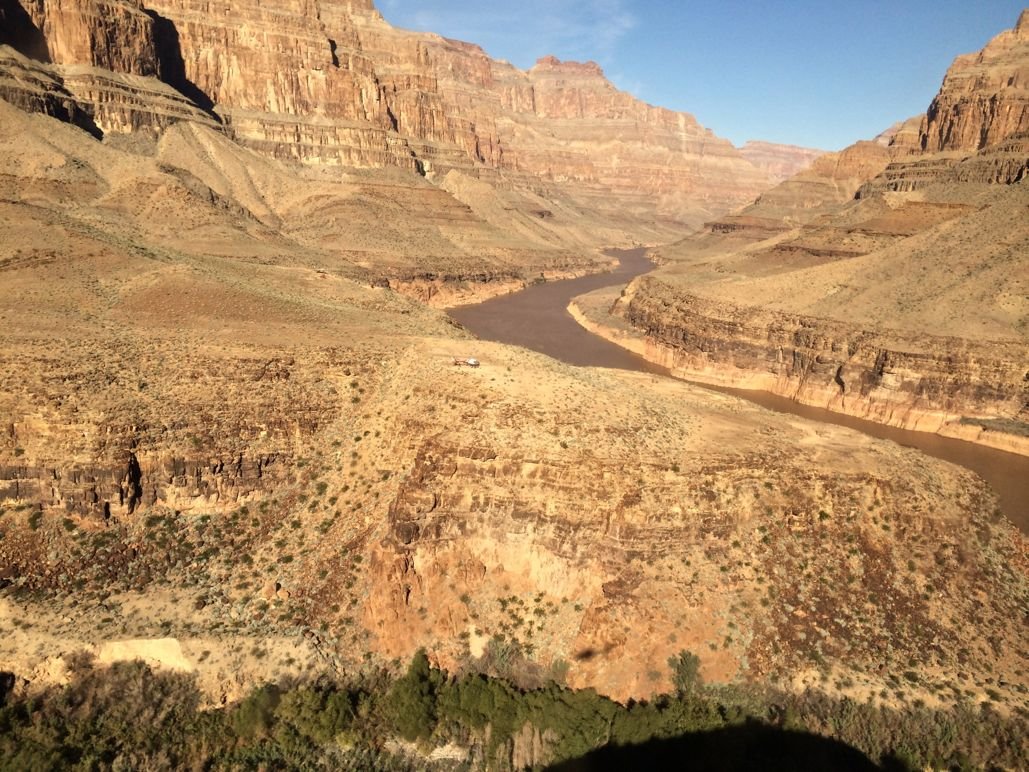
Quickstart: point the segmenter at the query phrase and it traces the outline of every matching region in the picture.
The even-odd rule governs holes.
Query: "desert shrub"
[[[551,762],[578,758],[606,744],[633,745],[710,731],[745,727],[811,733],[836,739],[890,769],[959,768],[1028,768],[1024,739],[1029,734],[1024,717],[1005,717],[987,707],[963,703],[942,711],[922,706],[900,710],[837,698],[812,689],[801,694],[780,693],[749,686],[700,687],[695,656],[686,651],[673,658],[678,693],[621,705],[589,689],[573,690],[551,683],[532,689],[505,679],[470,672],[455,678],[431,666],[425,652],[419,651],[402,677],[392,679],[382,671],[370,667],[356,684],[343,685],[328,680],[258,688],[240,702],[222,709],[200,710],[200,697],[192,676],[150,670],[139,661],[95,669],[86,661],[70,662],[74,676],[70,685],[0,706],[0,771],[47,769],[407,769],[413,762],[382,751],[395,736],[439,745],[451,741],[472,749],[479,759],[509,759],[513,738],[529,726],[540,734]]]
[[[274,718],[275,710],[279,703],[281,698],[280,690],[275,685],[267,685],[254,692],[241,702],[232,713],[231,720],[232,725],[238,735],[243,738],[253,738],[264,737],[270,734]]]
[[[126,768],[153,766],[171,768],[184,761],[190,739],[204,734],[204,720],[198,709],[199,695],[191,678],[178,674],[156,674],[140,662],[114,664],[109,669],[88,670],[67,687],[47,694],[41,703],[25,702],[0,710],[0,769],[43,769],[76,766],[86,769],[111,766],[116,763]],[[145,765],[146,759],[160,763]]]

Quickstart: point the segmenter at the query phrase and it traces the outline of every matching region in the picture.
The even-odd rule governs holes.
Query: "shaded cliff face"
[[[191,121],[207,125],[217,123],[188,95],[182,93],[173,85],[159,80],[162,68],[156,21],[137,0],[116,0],[94,3],[58,2],[54,0],[20,3],[8,0],[0,8],[3,23],[0,32],[0,97],[30,112],[40,112],[74,124],[99,137],[104,132],[156,132],[178,121]]]
[[[669,233],[684,223],[695,224],[747,202],[781,176],[797,152],[767,145],[750,158],[699,125],[692,116],[646,105],[614,88],[596,65],[544,59],[527,73],[491,59],[476,46],[390,28],[370,3],[329,3],[295,0],[210,5],[189,0],[113,0],[103,3],[11,2],[6,13],[24,29],[8,41],[66,89],[44,105],[33,90],[12,86],[1,93],[21,106],[64,118],[71,104],[92,117],[98,131],[159,131],[174,120],[218,120],[233,139],[266,154],[310,164],[351,167],[396,167],[442,180],[454,169],[502,190],[534,191],[545,184],[548,197],[636,224],[636,235],[653,241],[655,226]],[[167,109],[169,85],[192,109]],[[132,78],[160,79],[160,85]]]
[[[160,71],[153,17],[146,13],[141,0],[100,0],[96,2],[63,2],[59,0],[34,0],[20,4],[21,14],[15,2],[4,3],[13,20],[18,16],[24,25],[26,15],[31,23],[17,32],[21,40],[4,40],[9,45],[29,44],[32,56],[31,45],[45,46],[45,53],[40,58],[58,65],[87,65],[121,73],[145,76],[157,76]],[[31,29],[36,40],[24,36]]]

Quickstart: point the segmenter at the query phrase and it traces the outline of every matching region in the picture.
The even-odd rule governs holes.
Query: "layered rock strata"
[[[670,267],[664,275],[640,283],[618,309],[645,336],[648,355],[690,377],[771,391],[808,403],[890,424],[969,438],[1007,450],[1027,453],[1025,299],[1026,237],[1024,180],[1029,174],[1029,139],[1025,125],[1025,87],[1029,63],[1028,15],[1023,13],[1015,29],[998,34],[980,53],[957,58],[926,115],[897,124],[877,138],[816,159],[809,168],[767,192],[740,213],[711,222],[703,232],[655,252]]]
[[[864,184],[856,193],[856,198],[864,198],[883,192],[915,192],[935,185],[968,183],[991,185],[1007,185],[1019,183],[1029,176],[1029,134],[1008,137],[972,155],[958,154],[941,154],[891,163],[879,174]]]
[[[843,322],[705,299],[678,291],[654,277],[639,280],[620,301],[619,314],[646,338],[640,353],[681,376],[739,388],[765,390],[808,404],[898,427],[972,439],[1005,450],[1029,454],[1029,437],[1002,432],[985,431],[981,423],[1005,419],[1015,425],[1029,423],[1025,397],[1025,346],[1018,342],[979,342],[921,334],[863,330]]]
[[[0,36],[0,96],[21,108],[70,121],[98,135],[106,132],[154,134],[179,120],[214,125],[218,122],[189,94],[182,94],[163,57],[158,35],[159,25],[139,0],[113,0],[97,3],[59,3],[52,0],[21,4],[6,2],[3,14],[8,34]]]
[[[546,390],[535,386],[537,357],[492,346],[483,348],[484,366],[456,382],[439,381],[445,395],[431,417],[400,409],[391,412],[399,428],[390,454],[405,461],[405,472],[390,496],[386,528],[375,536],[365,620],[385,656],[397,656],[416,645],[430,646],[447,664],[496,652],[501,644],[525,651],[546,671],[555,654],[570,663],[569,682],[579,686],[603,681],[610,692],[623,698],[652,692],[646,676],[682,648],[699,652],[707,680],[763,678],[789,661],[792,673],[814,649],[874,673],[876,640],[885,635],[902,650],[928,635],[950,640],[949,623],[930,622],[915,597],[902,591],[877,530],[886,517],[890,532],[915,544],[923,533],[940,538],[932,520],[944,512],[926,500],[945,490],[970,512],[987,503],[962,484],[955,489],[934,474],[916,482],[903,480],[869,457],[844,461],[844,447],[827,438],[783,444],[789,432],[827,429],[797,422],[726,399],[712,414],[710,397],[668,379],[561,368],[552,372]],[[814,604],[795,561],[821,564],[822,559],[859,578],[824,583]],[[387,404],[399,404],[408,388],[432,372],[409,358],[381,394]],[[850,597],[858,585],[883,581],[883,602],[873,611]],[[842,618],[867,609],[869,624]],[[750,592],[768,582],[769,603]],[[749,426],[744,446],[729,437]],[[565,409],[590,415],[569,423]],[[887,606],[905,609],[890,621]],[[585,386],[598,377],[601,393]],[[559,411],[545,394],[558,394]],[[890,446],[877,444],[873,456]]]
[[[98,137],[108,132],[155,135],[175,123],[185,121],[213,127],[219,122],[174,88],[154,78],[127,74],[118,74],[101,68],[84,65],[62,67],[43,63],[27,58],[12,48],[0,46],[0,98],[28,112],[38,112],[78,126]]]
[[[752,163],[767,172],[775,184],[792,177],[806,168],[817,158],[824,155],[824,151],[790,145],[784,145],[757,140],[749,140],[740,149],[740,153]]]
[[[896,124],[871,141],[858,142],[848,148],[813,159],[807,167],[759,196],[756,202],[742,211],[742,219],[732,216],[718,219],[707,227],[716,232],[728,232],[755,242],[765,237],[770,229],[788,230],[788,226],[807,223],[857,196],[867,196],[871,190],[912,191],[943,181],[978,182],[1007,184],[1023,180],[1029,160],[1029,84],[1029,12],[1023,11],[1014,29],[1001,32],[980,52],[957,57],[945,76],[941,88],[926,113]]]
[[[370,3],[245,2],[241,5],[200,4],[187,0],[110,0],[102,4],[41,2],[12,3],[5,11],[23,30],[2,40],[18,49],[72,96],[54,94],[49,102],[70,102],[91,117],[98,132],[159,131],[174,120],[220,123],[233,139],[269,155],[313,165],[353,167],[396,167],[442,180],[451,170],[530,194],[542,185],[576,207],[607,213],[637,225],[637,236],[649,237],[653,222],[666,234],[745,203],[810,153],[763,142],[742,153],[701,126],[692,116],[646,105],[611,86],[597,65],[542,59],[528,73],[491,59],[477,46],[391,28]],[[68,112],[33,95],[22,94],[15,103],[62,118]]]
[[[958,57],[948,71],[941,88],[921,122],[920,131],[920,149],[925,152],[958,151],[976,151],[997,144],[1014,135],[1029,133],[1029,8],[1022,13],[1015,27],[996,36],[979,52]]]

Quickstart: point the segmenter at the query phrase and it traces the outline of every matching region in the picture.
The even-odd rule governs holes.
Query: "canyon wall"
[[[856,700],[883,693],[932,702],[941,670],[963,696],[1021,710],[1024,539],[996,513],[993,493],[970,472],[838,427],[796,420],[664,378],[564,365],[519,348],[479,342],[420,300],[475,296],[486,288],[595,269],[605,260],[582,247],[668,231],[739,201],[765,174],[690,117],[644,105],[612,88],[595,65],[543,60],[527,74],[489,59],[476,46],[393,30],[365,2],[113,2],[0,0],[6,30],[0,90],[0,192],[0,669],[42,685],[68,652],[110,650],[109,642],[175,639],[215,705],[238,699],[254,684],[325,673],[340,680],[425,649],[443,666],[594,687],[619,698],[649,698],[674,687],[668,661],[685,650],[701,653],[704,680],[834,689]],[[918,335],[926,354],[799,312],[743,311],[730,302],[680,300],[681,290],[648,278],[628,303],[632,321],[699,360],[691,346],[823,396],[874,397],[884,413],[914,415],[894,393],[945,411],[949,389],[987,409],[1008,409],[1012,369],[1001,344],[959,348],[954,370]],[[858,201],[879,233],[887,217],[878,194]],[[1018,261],[1017,243],[993,239],[997,266]],[[454,367],[454,359],[471,356],[481,367]],[[616,168],[601,143],[625,160]],[[873,264],[877,285],[891,277]]]
[[[1020,343],[973,341],[929,335],[862,329],[846,322],[711,300],[685,293],[653,277],[639,279],[620,301],[619,315],[645,336],[640,353],[684,377],[740,388],[765,390],[808,404],[902,428],[942,433],[1021,453],[1029,453],[1029,438],[1010,429],[1029,420],[1025,399],[1025,346]]]
[[[1015,28],[998,34],[981,52],[956,58],[926,114],[897,123],[878,137],[817,158],[806,169],[761,195],[752,206],[708,223],[704,231],[653,252],[666,269],[636,285],[614,309],[645,338],[644,353],[686,377],[774,392],[810,404],[896,426],[949,434],[1024,453],[1029,451],[1029,416],[1026,412],[1026,315],[1029,309],[1024,290],[1027,226],[1025,180],[1029,174],[1029,13],[1023,12]]]
[[[979,52],[958,57],[947,72],[940,90],[930,106],[920,126],[920,148],[927,152],[950,151],[975,151],[996,144],[1013,135],[1029,132],[1029,8],[1022,12],[1014,28],[1001,33]]]
[[[122,1],[63,5],[44,0],[24,6],[8,1],[0,11],[0,97],[26,111],[43,113],[74,124],[99,137],[105,132],[154,134],[176,122],[189,121],[211,126],[218,122],[191,98],[157,77],[162,70],[154,22],[137,2]]]
[[[66,119],[71,110],[96,132],[159,132],[173,121],[190,120],[217,125],[237,142],[278,158],[329,167],[396,167],[442,181],[453,169],[503,190],[543,191],[576,207],[640,223],[642,237],[654,223],[672,229],[700,223],[749,201],[811,155],[803,149],[759,143],[742,152],[704,128],[690,115],[650,106],[615,88],[594,63],[562,62],[547,56],[526,72],[489,58],[478,46],[392,28],[369,2],[327,3],[316,0],[246,1],[230,5],[189,0],[109,0],[103,3],[6,0],[2,12],[11,32],[0,39],[21,55],[5,49],[0,94],[20,106]],[[12,74],[33,70],[32,80]]]
[[[807,168],[817,158],[824,155],[824,151],[790,145],[784,145],[757,140],[749,140],[740,149],[740,153],[752,163],[767,172],[773,181],[778,183],[790,178]]]
[[[840,151],[827,153],[812,159],[737,214],[719,218],[708,224],[709,231],[733,234],[752,242],[834,211],[857,195],[868,196],[873,190],[908,192],[948,179],[959,182],[1013,183],[1025,178],[1029,156],[1029,11],[1023,11],[1015,27],[996,36],[982,51],[957,57],[945,76],[940,89],[926,112],[895,124],[872,140],[860,141]],[[740,152],[752,159],[763,143],[749,143]]]

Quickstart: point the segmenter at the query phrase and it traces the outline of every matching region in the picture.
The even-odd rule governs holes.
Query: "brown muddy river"
[[[480,338],[524,347],[576,366],[594,366],[632,370],[668,375],[667,370],[584,330],[565,309],[573,297],[601,288],[626,284],[635,277],[652,269],[642,250],[626,250],[618,253],[621,265],[612,272],[535,285],[522,291],[472,305],[451,309],[449,315]],[[899,429],[805,405],[765,392],[695,385],[734,395],[772,410],[826,423],[848,427],[904,446],[917,448],[928,455],[961,465],[979,474],[996,491],[1001,509],[1024,533],[1029,533],[1029,458],[927,433]]]

